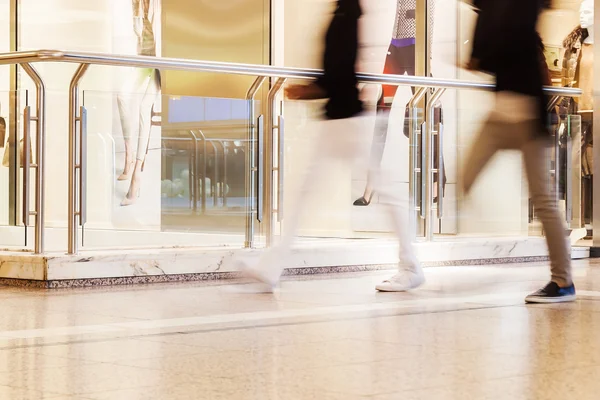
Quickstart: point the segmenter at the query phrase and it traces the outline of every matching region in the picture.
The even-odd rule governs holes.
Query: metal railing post
[[[35,198],[35,233],[34,252],[41,255],[44,251],[45,233],[45,216],[44,212],[45,204],[45,154],[46,150],[45,139],[46,133],[45,110],[45,86],[42,79],[34,67],[27,63],[20,64],[24,70],[34,82],[36,86],[36,117],[30,118],[36,122],[36,157],[35,164],[30,166],[37,169],[35,185],[36,189]],[[27,146],[24,150],[29,155],[29,147]]]
[[[69,126],[68,171],[68,246],[67,250],[68,254],[76,254],[78,250],[77,216],[81,214],[77,209],[78,200],[77,181],[76,171],[78,167],[77,162],[77,128],[79,104],[79,83],[89,68],[89,64],[81,64],[76,71],[70,83],[69,96]]]
[[[258,216],[254,214],[257,212],[257,174],[263,173],[258,168],[257,155],[258,151],[257,134],[257,119],[255,111],[255,96],[265,80],[265,76],[259,76],[253,83],[246,95],[246,99],[248,106],[248,139],[245,150],[245,165],[248,170],[246,174],[245,184],[246,210],[246,221],[245,242],[244,246],[247,248],[252,248],[254,244],[255,226]]]
[[[263,221],[265,227],[264,232],[267,247],[271,245],[273,237],[273,212],[274,182],[273,178],[274,166],[273,158],[274,154],[274,139],[275,119],[277,104],[276,99],[286,80],[285,78],[278,78],[268,93],[266,112],[266,121],[264,143],[264,171],[260,172],[264,175],[264,194],[263,198],[265,214]]]
[[[278,164],[276,169],[278,175],[277,196],[277,221],[282,223],[284,216],[284,198],[285,176],[285,121],[284,117],[280,115],[276,126],[275,127],[278,132]]]
[[[550,183],[549,188],[551,192],[553,192],[557,202],[559,199],[560,171],[561,162],[560,157],[560,136],[558,131],[554,131],[554,136],[553,150],[554,156],[554,165],[552,165],[552,158],[548,157],[549,170],[550,174]],[[547,105],[547,110],[550,114],[552,110],[559,102],[562,98],[559,96],[552,96],[549,101]]]
[[[189,186],[191,197],[192,204],[192,208],[193,212],[197,212],[198,192],[199,185],[198,168],[198,139],[193,130],[191,130],[187,133],[189,133],[192,139],[193,143],[193,153],[190,158],[192,161],[190,168],[189,175]]]
[[[432,210],[433,208],[433,175],[434,171],[433,166],[434,146],[433,133],[435,129],[435,105],[446,90],[445,88],[439,88],[434,91],[432,96],[428,99],[426,107],[426,121],[425,144],[426,148],[425,155],[425,160],[423,166],[425,181],[425,201],[423,202],[425,207],[425,236],[428,241],[433,240],[434,222],[438,219],[433,216]],[[441,200],[441,193],[438,193],[438,207]]]
[[[207,199],[206,179],[207,177],[207,159],[208,155],[207,153],[208,149],[206,137],[202,130],[198,130],[197,132],[200,137],[202,141],[203,160],[202,169],[202,173],[200,179],[200,186],[202,195],[201,200],[201,213],[204,214],[206,213]]]

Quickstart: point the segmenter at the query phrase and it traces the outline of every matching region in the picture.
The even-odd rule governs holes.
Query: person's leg
[[[490,118],[488,118],[477,135],[470,149],[463,165],[462,182],[463,191],[465,195],[469,194],[476,180],[485,167],[497,151],[503,147],[502,139],[508,126],[500,121]]]
[[[378,190],[383,190],[386,196],[382,196],[386,201],[392,213],[392,218],[395,224],[400,246],[400,256],[399,271],[396,275],[376,286],[377,290],[393,292],[410,290],[420,286],[425,280],[422,270],[410,242],[409,236],[405,229],[408,224],[396,196],[392,192],[385,193],[386,189],[391,187],[386,182],[384,175],[380,171],[378,183]],[[472,146],[466,159],[463,176],[463,186],[465,194],[469,192],[478,175],[493,156],[502,146],[502,135],[506,127],[502,122],[489,118],[478,134]]]
[[[136,158],[129,190],[121,205],[125,206],[134,204],[139,196],[141,183],[142,167],[145,159],[148,146],[151,129],[152,107],[159,98],[160,88],[159,81],[155,70],[146,70],[148,75],[145,81],[145,86],[144,93],[139,106],[139,115],[138,138]]]
[[[391,278],[384,281],[375,288],[380,291],[404,291],[416,288],[423,284],[425,280],[423,272],[414,250],[407,227],[409,226],[407,219],[407,209],[401,202],[398,194],[389,178],[389,172],[384,172],[380,169],[376,172],[373,180],[375,189],[380,195],[380,203],[386,205],[387,211],[394,226],[399,245],[399,254],[398,273]]]
[[[551,282],[544,288],[526,297],[527,302],[543,303],[572,301],[576,299],[571,273],[571,259],[565,224],[557,208],[556,200],[552,194],[549,186],[547,166],[548,147],[545,139],[527,140],[522,148],[527,177],[534,208],[542,224],[548,246],[551,265]]]
[[[325,172],[333,161],[342,161],[349,164],[363,152],[365,147],[364,135],[367,118],[360,116],[337,120],[328,120],[318,122],[319,135],[313,147],[309,164],[305,169],[301,184],[296,190],[288,192],[294,204],[286,214],[286,218],[283,222],[283,231],[279,242],[271,248],[264,251],[257,263],[253,265],[247,264],[242,266],[244,274],[248,277],[266,284],[273,286],[279,281],[284,268],[283,261],[289,253],[292,244],[296,236],[300,220],[303,215],[309,194],[316,184],[321,182]]]

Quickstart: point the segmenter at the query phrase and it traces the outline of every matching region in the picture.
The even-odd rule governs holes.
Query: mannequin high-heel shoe
[[[119,176],[117,178],[118,181],[123,181],[128,180],[131,176],[134,169],[134,167],[135,161],[131,161],[130,163],[126,164],[126,166],[123,171],[123,173]]]
[[[130,198],[126,195],[126,197],[122,200],[121,205],[122,206],[128,206],[132,205],[136,203],[140,196],[140,189],[138,188],[134,196]]]
[[[358,199],[354,201],[353,205],[356,206],[369,206],[373,197],[374,193],[373,191],[368,198],[368,199],[364,196],[363,196]]]

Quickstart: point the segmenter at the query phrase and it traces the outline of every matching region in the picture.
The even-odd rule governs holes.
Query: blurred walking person
[[[539,14],[549,1],[540,0],[474,0],[473,4],[479,14],[474,34],[472,54],[468,68],[493,74],[496,78],[495,106],[474,142],[466,161],[464,177],[464,189],[467,194],[484,167],[498,150],[521,150],[534,208],[542,223],[548,245],[551,263],[551,280],[545,287],[526,297],[526,303],[552,303],[573,301],[577,298],[571,272],[571,257],[566,235],[566,228],[550,190],[547,178],[547,151],[550,139],[547,123],[546,99],[543,92],[543,85],[549,82],[547,66],[543,54],[543,45],[536,28]]]
[[[245,275],[272,287],[277,284],[283,271],[283,260],[288,253],[293,240],[296,234],[303,207],[307,202],[307,193],[331,163],[342,162],[349,168],[355,161],[368,160],[369,139],[371,128],[368,124],[370,118],[363,113],[363,105],[359,97],[355,66],[357,60],[358,44],[358,21],[361,15],[360,0],[338,0],[336,9],[326,34],[323,61],[324,75],[312,84],[289,86],[286,91],[287,97],[292,100],[328,99],[325,109],[324,120],[318,123],[319,129],[318,143],[314,143],[310,162],[298,193],[291,193],[292,200],[297,204],[287,216],[281,241],[274,247],[265,251],[257,263],[251,265],[247,263],[242,267]],[[386,185],[381,171],[376,171],[375,184],[383,202],[387,204],[396,231],[400,246],[399,272],[392,278],[376,286],[380,291],[403,291],[419,287],[424,281],[424,274],[414,252],[406,231],[407,223],[397,198],[392,191],[391,185]]]

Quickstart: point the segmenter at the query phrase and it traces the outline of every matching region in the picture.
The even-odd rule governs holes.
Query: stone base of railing
[[[240,257],[252,258],[260,255],[260,251],[221,248],[179,248],[152,250],[145,249],[141,250],[87,251],[78,255],[50,254],[42,256],[19,252],[0,252],[0,285],[46,288],[84,287],[179,282],[210,281],[239,278],[235,260]],[[286,267],[285,276],[301,276],[318,274],[393,269],[398,250],[394,242],[387,240],[318,240],[302,242],[294,248],[287,260],[281,260]],[[482,265],[547,261],[547,250],[543,238],[505,238],[471,239],[462,238],[461,240],[416,244],[418,255],[425,266]],[[573,247],[573,258],[589,258],[589,248]]]

